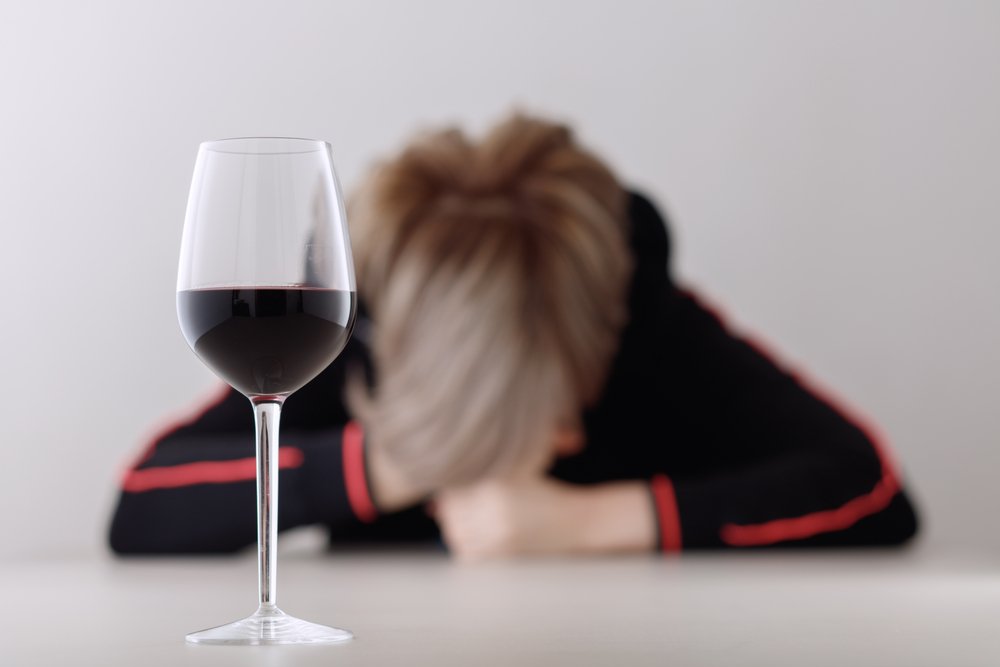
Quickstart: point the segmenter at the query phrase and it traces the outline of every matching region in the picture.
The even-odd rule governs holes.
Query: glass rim
[[[321,151],[325,149],[329,150],[330,144],[323,140],[297,137],[275,136],[247,136],[226,138],[204,141],[199,144],[199,150],[221,153],[244,155],[281,155],[306,154]]]

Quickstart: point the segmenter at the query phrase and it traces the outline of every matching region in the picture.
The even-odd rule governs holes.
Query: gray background
[[[996,251],[1000,236],[1000,4],[987,2],[614,2],[401,0],[392,2],[4,2],[0,7],[0,241],[3,463],[0,557],[99,551],[121,469],[164,415],[182,410],[215,382],[181,339],[174,312],[174,280],[182,219],[197,143],[203,139],[245,135],[293,135],[330,140],[343,183],[348,190],[373,160],[395,149],[415,129],[454,121],[478,131],[515,106],[564,119],[629,182],[651,194],[672,217],[678,275],[724,309],[735,327],[760,337],[786,359],[877,422],[895,448],[926,519],[924,545],[1000,548],[991,520],[999,505],[996,398],[1000,393]]]

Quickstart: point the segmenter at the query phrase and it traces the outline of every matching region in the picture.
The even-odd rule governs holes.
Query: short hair
[[[425,491],[507,473],[548,445],[559,420],[594,403],[600,396],[627,314],[627,290],[633,264],[628,246],[627,195],[604,162],[576,144],[568,127],[517,113],[495,126],[477,143],[455,128],[421,134],[393,159],[378,164],[349,201],[348,214],[360,294],[373,320],[371,347],[376,381],[371,389],[354,376],[347,397],[353,413],[364,424],[367,436]]]

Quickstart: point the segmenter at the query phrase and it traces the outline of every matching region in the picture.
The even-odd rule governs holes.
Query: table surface
[[[351,629],[357,637],[349,643],[329,646],[253,647],[199,646],[185,644],[184,633],[241,618],[256,608],[256,566],[252,555],[209,559],[89,559],[3,562],[0,582],[4,595],[0,665],[265,665],[269,667],[323,665],[424,665],[449,666],[612,665],[856,667],[867,665],[933,666],[1000,665],[1000,558],[932,557],[912,549],[900,552],[755,553],[528,560],[472,565],[455,564],[439,551],[370,551],[333,554],[284,554],[279,563],[278,600],[284,610],[305,619]]]

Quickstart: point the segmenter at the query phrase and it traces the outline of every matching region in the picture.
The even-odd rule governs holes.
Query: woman
[[[603,162],[576,144],[567,128],[518,115],[498,125],[477,143],[454,130],[424,136],[375,169],[350,203],[350,223],[362,306],[352,342],[335,363],[287,403],[282,420],[280,527],[323,523],[334,541],[442,539],[453,553],[468,560],[518,554],[665,550],[731,547],[900,544],[915,534],[917,520],[888,454],[865,428],[736,334],[671,275],[666,225],[648,199],[625,192]],[[196,415],[160,434],[126,476],[111,528],[111,547],[119,553],[234,551],[255,541],[252,422],[245,398],[228,388]]]

